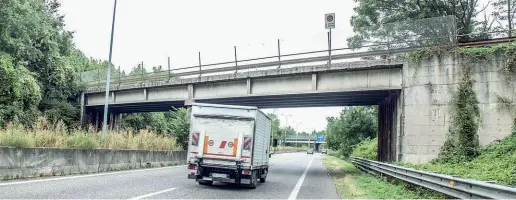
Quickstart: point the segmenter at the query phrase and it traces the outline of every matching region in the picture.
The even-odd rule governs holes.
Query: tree
[[[0,52],[0,129],[7,122],[17,118],[21,123],[26,124],[34,122],[38,113],[37,110],[37,106],[42,98],[40,88],[34,77],[34,74],[22,66],[17,66],[13,63],[13,59],[7,54]]]
[[[515,19],[514,21],[515,13],[516,1],[512,0],[497,0],[492,3],[494,10],[492,13],[492,17],[493,16],[498,25],[497,30],[503,31],[507,31],[508,32],[508,36],[511,37],[512,33],[508,30],[510,30],[514,29],[515,25]]]
[[[418,46],[438,42],[446,42],[446,40],[437,40],[415,41],[418,39],[436,38],[446,36],[451,36],[456,34],[463,35],[472,33],[476,23],[475,18],[480,12],[484,11],[487,5],[477,10],[478,0],[408,0],[404,1],[396,0],[354,0],[359,4],[354,9],[355,13],[352,17],[351,22],[355,35],[348,39],[348,47],[357,48],[371,43],[384,42],[404,43],[402,47]],[[450,23],[450,18],[434,18],[443,16],[454,16],[456,20],[457,33],[453,32],[453,23]],[[427,18],[433,18],[432,20],[426,20],[412,21]],[[472,37],[462,37],[461,40],[467,40]]]
[[[24,88],[40,94],[31,95],[34,99],[25,102],[23,109],[13,110],[16,100],[10,103],[0,102],[2,117],[4,121],[10,121],[15,116],[23,117],[32,116],[40,112],[48,117],[53,121],[63,120],[69,128],[78,124],[79,112],[79,106],[77,100],[81,86],[77,78],[76,73],[89,68],[88,59],[81,52],[76,49],[72,39],[73,33],[64,29],[64,17],[57,12],[61,4],[56,0],[0,0],[0,47],[0,52],[8,56],[14,71],[9,72],[5,71],[0,72],[0,76],[5,77],[17,74],[22,78],[21,82],[8,82],[12,86],[22,83],[30,88]],[[16,99],[16,93],[8,93],[13,96],[8,98]],[[31,126],[30,120],[28,122],[20,121],[26,125]],[[32,110],[30,115],[25,115],[26,110]],[[5,90],[11,90],[16,87],[12,87]],[[36,88],[34,83],[38,85],[39,89]],[[8,79],[4,79],[13,81],[12,77]]]
[[[355,146],[362,141],[368,138],[374,138],[378,135],[377,118],[377,110],[373,107],[353,107],[348,110],[342,111],[339,117],[335,118],[327,118],[328,122],[327,128],[325,132],[325,139],[329,148],[340,151],[340,154],[344,156],[349,156]]]
[[[189,134],[190,124],[190,114],[189,116],[190,111],[189,109],[181,108],[177,109],[177,110],[166,113],[167,117],[167,120],[169,120],[170,126],[171,136],[175,137],[177,141],[178,144],[182,146],[185,151],[188,147]]]

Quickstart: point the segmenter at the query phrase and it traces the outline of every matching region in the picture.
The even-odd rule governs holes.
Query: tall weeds
[[[153,150],[178,150],[182,149],[177,144],[175,138],[164,135],[160,135],[149,130],[142,130],[135,132],[131,130],[117,131],[112,131],[105,133],[92,131],[91,127],[87,130],[74,130],[70,132],[64,123],[60,122],[54,124],[50,123],[44,118],[39,118],[35,123],[34,128],[26,128],[19,124],[9,124],[4,128],[0,130],[0,146],[5,146],[22,148],[39,147],[68,148],[76,148],[93,149],[97,148],[106,149],[130,149]]]

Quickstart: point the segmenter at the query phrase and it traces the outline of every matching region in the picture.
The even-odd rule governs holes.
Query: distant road
[[[187,179],[187,171],[186,166],[179,166],[107,173],[72,176],[56,177],[23,181],[0,182],[0,193],[2,199],[26,198],[31,199],[176,199],[290,199],[340,199],[332,182],[323,165],[320,154],[310,155],[303,153],[288,153],[272,155],[270,170],[266,183],[260,183],[256,189],[250,189],[238,186],[216,183],[212,186],[201,186],[194,181]]]

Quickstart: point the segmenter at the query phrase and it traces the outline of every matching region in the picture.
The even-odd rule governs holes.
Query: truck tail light
[[[243,148],[245,150],[251,150],[252,140],[252,138],[250,137],[244,137],[244,141]]]
[[[194,146],[198,146],[199,144],[199,140],[200,134],[199,132],[195,132],[193,133],[192,134],[192,145]]]
[[[188,169],[191,170],[195,170],[196,169],[196,165],[194,164],[190,164],[189,166],[188,164]]]
[[[250,175],[251,173],[251,172],[247,170],[243,170],[242,173],[244,175]]]

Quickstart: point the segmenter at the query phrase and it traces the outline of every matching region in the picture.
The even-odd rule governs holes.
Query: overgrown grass
[[[340,197],[344,199],[350,198],[371,199],[429,199],[444,198],[444,196],[438,193],[419,187],[414,186],[398,181],[394,181],[390,182],[385,178],[376,177],[361,171],[352,164],[346,161],[333,156],[325,155],[323,158],[324,164],[330,173],[339,193]]]
[[[512,185],[516,185],[516,136],[514,134],[498,142],[495,142],[489,145],[485,148],[481,150],[478,156],[470,161],[455,164],[453,163],[444,163],[436,162],[425,164],[420,164],[416,165],[407,163],[398,163],[401,165],[418,169],[430,171],[434,171],[440,173],[459,176],[458,177],[475,179],[487,181],[495,181],[499,184]]]
[[[17,124],[11,124],[0,130],[0,146],[5,146],[22,148],[39,147],[68,148],[74,148],[93,149],[97,148],[108,149],[130,149],[153,150],[180,150],[181,148],[176,144],[176,140],[171,137],[157,134],[148,130],[143,130],[136,132],[129,130],[116,132],[98,133],[93,131],[75,130],[70,133],[67,128],[63,123],[58,123],[51,125],[44,119],[39,119],[34,129],[29,129]]]
[[[359,143],[353,150],[351,155],[356,157],[360,157],[365,158],[371,160],[377,160],[378,138],[374,138],[372,139],[367,139]]]

